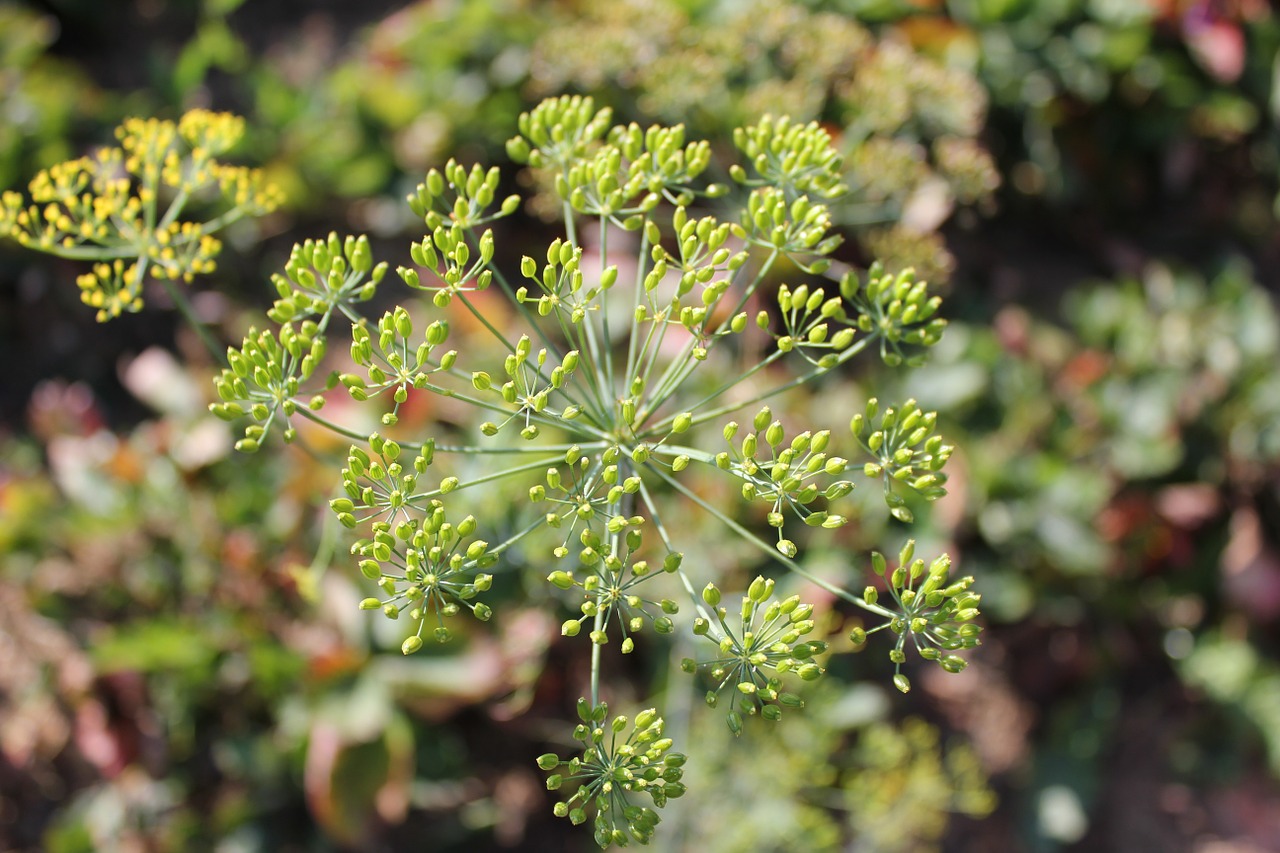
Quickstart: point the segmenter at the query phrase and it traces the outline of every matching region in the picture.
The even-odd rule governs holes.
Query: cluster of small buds
[[[417,494],[417,482],[434,460],[434,440],[427,440],[408,466],[401,458],[403,449],[399,443],[374,433],[369,438],[369,452],[353,444],[349,449],[346,466],[341,473],[343,490],[347,497],[330,500],[330,506],[343,526],[350,528],[375,519],[390,525],[411,521],[414,516],[424,511],[430,496]],[[442,483],[440,492],[449,491]]]
[[[538,484],[529,489],[529,500],[535,504],[548,501],[562,508],[548,511],[543,518],[550,529],[565,530],[563,542],[552,550],[553,556],[560,560],[570,553],[568,544],[580,524],[590,528],[610,505],[620,505],[623,496],[637,494],[641,484],[641,477],[634,475],[622,477],[619,466],[621,452],[618,446],[607,446],[597,457],[584,451],[576,444],[565,450],[564,460],[568,474],[567,482],[557,465],[546,470],[546,485]]]
[[[627,176],[640,179],[650,193],[661,193],[678,204],[696,192],[708,197],[718,197],[728,191],[726,186],[712,184],[697,192],[690,184],[707,169],[711,159],[711,145],[705,140],[685,143],[685,126],[680,124],[670,127],[654,125],[643,131],[635,122],[625,126],[616,126],[609,133],[609,142],[618,148],[629,163]]]
[[[536,260],[528,256],[522,257],[521,272],[523,277],[536,283],[542,294],[535,297],[524,285],[516,289],[515,298],[518,303],[534,302],[538,316],[545,317],[557,311],[565,312],[568,322],[578,326],[585,319],[587,311],[592,309],[600,294],[610,289],[617,282],[618,270],[614,265],[604,269],[595,283],[586,283],[581,269],[582,249],[571,242],[557,238],[550,244],[546,253],[546,263],[539,271]]]
[[[827,205],[811,202],[806,195],[789,201],[783,188],[768,186],[753,190],[741,218],[741,224],[733,226],[733,235],[751,244],[771,249],[789,258],[801,269],[811,274],[820,274],[828,268],[830,263],[824,256],[805,264],[800,257],[828,255],[844,241],[839,235],[826,236],[833,223]]]
[[[572,795],[554,805],[554,814],[579,825],[587,821],[589,808],[594,808],[594,839],[602,849],[611,845],[626,846],[632,841],[648,844],[661,817],[653,809],[635,804],[634,799],[640,795],[648,795],[657,809],[686,792],[681,780],[686,756],[672,751],[673,741],[664,735],[664,721],[653,708],[639,712],[633,721],[622,715],[609,719],[607,703],[592,706],[586,699],[579,699],[578,714],[582,722],[575,729],[573,737],[583,745],[583,754],[566,760],[551,752],[536,759],[540,769],[551,773],[546,782],[548,790],[557,791],[567,785],[577,785]]]
[[[447,321],[437,320],[428,325],[421,343],[411,343],[413,324],[408,311],[401,305],[386,313],[379,321],[376,351],[372,335],[363,320],[352,325],[351,357],[355,364],[366,368],[368,380],[354,373],[342,373],[338,379],[354,400],[363,401],[387,391],[392,390],[393,409],[382,416],[384,426],[397,423],[399,406],[408,400],[409,388],[421,389],[428,387],[432,374],[451,369],[457,358],[457,351],[449,350],[436,356],[435,351],[448,339],[449,329]]]
[[[686,206],[677,206],[672,216],[672,230],[677,239],[678,257],[661,245],[661,234],[656,222],[649,221],[647,237],[652,247],[650,254],[654,263],[642,284],[649,305],[637,312],[637,321],[664,319],[678,322],[695,335],[705,333],[712,312],[731,285],[732,277],[748,260],[748,252],[733,252],[726,244],[733,228],[729,223],[720,223],[713,215],[690,220]],[[668,296],[658,287],[672,270],[680,274],[673,294]],[[696,286],[702,288],[693,305],[683,305],[681,299],[693,291]],[[738,330],[745,328],[745,317]]]
[[[267,316],[275,322],[283,323],[302,318],[320,316],[319,324],[327,326],[327,320],[336,310],[353,322],[360,320],[354,305],[372,299],[387,269],[386,262],[373,265],[369,240],[365,235],[340,237],[332,232],[326,240],[308,240],[293,247],[283,273],[274,273],[271,278],[279,296]]]
[[[622,635],[621,651],[626,655],[634,650],[634,642],[630,635],[641,631],[647,622],[657,634],[671,634],[676,626],[670,617],[679,612],[678,604],[670,599],[652,600],[643,598],[635,592],[638,586],[656,575],[655,568],[664,573],[673,573],[680,568],[683,556],[680,552],[668,552],[660,567],[651,566],[648,561],[635,559],[642,542],[641,526],[644,520],[641,516],[624,517],[619,515],[608,518],[605,528],[616,546],[611,546],[596,532],[587,527],[579,535],[579,562],[586,574],[582,579],[567,571],[557,570],[548,575],[547,581],[563,591],[578,587],[584,594],[580,617],[563,622],[562,635],[578,636],[587,620],[598,620],[599,627],[591,630],[589,636],[594,644],[603,645],[609,641],[608,626],[612,618],[616,620]]]
[[[435,283],[424,282],[417,268],[397,267],[397,273],[409,287],[431,293],[433,304],[438,308],[447,308],[456,296],[472,291],[486,291],[492,280],[493,272],[488,267],[494,252],[494,240],[491,230],[486,230],[477,241],[474,259],[472,245],[467,239],[467,233],[460,224],[439,224],[429,236],[410,246],[410,255],[416,265],[431,272]]]
[[[925,499],[931,501],[945,495],[947,476],[943,469],[954,451],[954,446],[944,444],[941,436],[936,434],[937,412],[922,412],[913,398],[898,407],[888,407],[881,412],[877,398],[869,398],[864,413],[854,415],[850,423],[850,432],[876,461],[865,463],[864,473],[870,478],[883,480],[885,500],[895,518],[908,524],[914,519],[902,496],[893,489],[896,483],[913,489]]]
[[[201,162],[212,156],[219,156],[232,148],[242,139],[245,128],[244,118],[228,113],[219,113],[201,109],[195,109],[184,114],[179,120],[177,127],[178,133],[191,149],[193,161]]]
[[[621,150],[617,146],[608,145],[600,148],[588,159],[584,159],[570,166],[568,170],[556,175],[554,183],[557,194],[576,211],[591,216],[634,217],[633,221],[643,221],[643,215],[653,210],[662,201],[659,193],[648,190],[647,176],[640,172],[624,175]]]
[[[794,123],[787,117],[776,118],[767,115],[754,125],[736,129],[733,134],[735,145],[744,153],[762,181],[752,181],[740,166],[731,167],[730,174],[737,182],[748,185],[768,184],[784,190],[788,202],[806,194],[829,199],[843,195],[848,190],[841,181],[841,157],[835,149],[827,132],[814,121],[806,124]]]
[[[786,334],[776,335],[778,349],[783,352],[798,351],[803,358],[821,369],[828,369],[840,362],[840,354],[852,345],[855,334],[843,305],[842,297],[837,294],[829,297],[822,287],[812,289],[802,284],[793,289],[784,284],[779,287],[777,299]],[[764,330],[771,324],[768,312],[762,310],[757,316],[757,325]],[[824,353],[816,358],[812,354],[815,350]]]
[[[848,460],[825,453],[830,440],[830,431],[800,432],[788,442],[781,422],[773,418],[770,408],[765,405],[754,417],[751,428],[737,445],[733,443],[739,431],[739,424],[733,420],[724,426],[723,435],[731,450],[717,453],[714,460],[718,468],[732,472],[743,480],[741,491],[744,501],[765,501],[770,507],[766,522],[778,532],[777,550],[789,558],[794,557],[798,549],[793,541],[783,537],[785,511],[789,511],[810,527],[837,528],[848,522],[846,516],[810,508],[820,496],[829,501],[839,499],[851,492],[854,486],[849,480],[837,480],[822,488],[814,480],[820,477],[838,477],[848,469]],[[767,458],[761,456],[767,450]]]
[[[517,407],[503,422],[484,421],[479,427],[483,435],[493,436],[515,420],[523,423],[519,434],[526,440],[532,440],[540,434],[539,425],[533,421],[546,411],[552,394],[561,390],[571,379],[580,361],[578,351],[572,350],[565,354],[560,363],[547,371],[548,351],[544,347],[533,355],[531,338],[523,334],[504,361],[504,372],[508,380],[497,386],[488,372],[482,371],[473,372],[471,379],[472,387],[479,392],[492,392],[500,396],[504,404]],[[572,421],[573,413],[561,412],[561,418]]]
[[[407,197],[411,210],[424,221],[425,225],[433,232],[445,225],[456,225],[467,230],[517,212],[520,202],[520,196],[512,194],[503,199],[496,214],[488,212],[495,202],[501,179],[500,170],[496,167],[485,170],[477,163],[469,170],[451,158],[441,171],[433,168],[428,171],[423,182],[417,185],[415,193]]]
[[[479,593],[487,591],[492,586],[492,576],[481,571],[493,566],[499,558],[483,539],[468,541],[476,531],[478,521],[469,515],[455,525],[447,521],[443,504],[438,500],[430,500],[420,520],[406,520],[392,525],[384,521],[374,522],[372,538],[357,540],[350,552],[357,557],[360,571],[368,579],[377,581],[386,598],[366,597],[359,606],[365,610],[381,610],[388,619],[397,619],[404,611],[416,624],[416,630],[402,642],[402,653],[409,655],[421,649],[428,615],[435,615],[434,639],[445,643],[453,636],[443,621],[466,608],[480,621],[488,621],[493,612],[488,605],[474,600]]]
[[[905,647],[909,637],[921,659],[936,661],[946,672],[957,673],[967,666],[967,660],[953,652],[980,645],[981,626],[973,622],[979,615],[980,595],[970,592],[974,579],[969,576],[948,584],[951,559],[944,553],[925,568],[925,560],[914,557],[915,540],[909,540],[899,554],[898,565],[889,573],[885,558],[878,551],[872,554],[873,569],[878,575],[886,577],[888,591],[896,607],[887,611],[891,616],[889,621],[869,631],[860,627],[853,630],[849,638],[856,646],[865,643],[869,635],[886,628],[897,635],[897,642],[888,655],[895,665],[894,685],[903,693],[910,691],[910,680],[900,669],[906,658]],[[869,607],[884,609],[876,586],[867,586],[862,597]]]
[[[96,318],[100,323],[126,312],[137,313],[143,308],[142,289],[145,276],[143,266],[138,263],[117,259],[109,262],[103,261],[95,263],[89,272],[78,275],[76,281],[83,303],[97,310]]]
[[[103,149],[92,156],[61,163],[38,173],[28,186],[32,203],[28,206],[19,193],[6,192],[0,200],[0,237],[11,237],[23,246],[72,259],[98,262],[77,280],[83,302],[96,309],[100,323],[143,307],[142,285],[147,272],[160,279],[191,281],[195,275],[212,272],[222,244],[210,234],[244,216],[259,216],[274,210],[283,201],[280,193],[258,170],[224,164],[212,159],[236,143],[243,132],[243,121],[235,116],[199,110],[187,114],[177,123],[152,119],[127,119],[117,130],[120,147]],[[223,211],[203,222],[180,218],[188,202],[213,188],[221,195]],[[160,205],[162,190],[172,195],[167,210]]]
[[[587,155],[591,145],[605,135],[612,119],[612,112],[608,107],[596,111],[592,97],[563,96],[558,98],[546,99],[531,111],[520,114],[518,121],[519,135],[508,141],[506,151],[513,161],[537,168],[552,166],[566,169]]]
[[[915,366],[923,364],[924,354],[903,355],[903,345],[931,347],[940,341],[947,322],[936,315],[942,298],[929,295],[926,281],[917,281],[913,270],[906,269],[896,275],[888,274],[878,261],[869,268],[865,285],[852,270],[843,276],[840,283],[841,294],[858,310],[857,327],[865,333],[874,334],[879,338],[881,356],[885,364]]]
[[[268,330],[260,332],[251,328],[240,349],[228,348],[227,357],[230,367],[223,370],[215,380],[215,388],[222,402],[210,404],[210,411],[219,418],[229,421],[247,415],[254,421],[245,428],[243,438],[236,443],[236,449],[245,452],[256,452],[278,418],[284,421],[283,439],[292,442],[297,434],[290,420],[298,408],[302,382],[310,378],[325,354],[325,340],[313,321],[302,322],[296,331],[290,322],[281,326],[278,336]],[[318,394],[303,404],[311,411],[320,409],[325,401]]]
[[[711,583],[703,589],[702,600],[714,612],[716,624],[700,616],[693,623],[693,634],[705,637],[717,645],[720,656],[706,661],[682,660],[682,669],[691,674],[702,668],[716,685],[706,695],[707,705],[718,707],[720,692],[727,690],[729,694],[728,726],[736,736],[742,732],[743,712],[750,716],[758,713],[769,721],[781,719],[783,707],[803,708],[803,699],[782,689],[781,675],[793,673],[804,681],[816,680],[825,670],[814,658],[828,651],[826,641],[800,639],[814,631],[813,607],[792,596],[781,601],[771,600],[774,580],[757,577],[750,585],[742,601],[737,632],[729,625],[727,609],[720,604],[721,592]]]

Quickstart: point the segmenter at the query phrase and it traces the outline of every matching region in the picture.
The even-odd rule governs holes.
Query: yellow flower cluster
[[[30,204],[16,191],[0,195],[0,237],[10,237],[21,245],[64,258],[95,261],[91,271],[76,278],[83,302],[96,309],[99,322],[142,308],[142,286],[148,271],[155,278],[190,282],[195,275],[212,272],[222,244],[211,234],[243,217],[265,215],[280,206],[283,194],[256,169],[222,163],[214,159],[238,143],[244,132],[244,119],[230,114],[193,109],[175,123],[167,120],[129,118],[115,131],[120,146],[56,165],[39,173],[29,184]],[[215,215],[201,220],[181,219],[184,210],[192,201],[210,203]]]

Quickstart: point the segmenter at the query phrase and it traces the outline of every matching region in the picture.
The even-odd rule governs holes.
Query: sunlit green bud
[[[775,420],[767,428],[765,432],[765,437],[767,442],[771,447],[776,448],[781,445],[785,437],[785,432],[780,422]]]
[[[768,596],[771,591],[773,584],[768,582],[762,576],[758,576],[750,583],[748,591],[748,598],[752,601],[759,603],[764,601]]]
[[[571,637],[577,636],[581,629],[581,623],[576,620],[566,620],[561,627],[562,636]]]
[[[589,636],[593,644],[598,645],[604,645],[608,643],[608,636],[606,631],[602,630],[594,630],[590,632]]]
[[[401,650],[404,655],[410,655],[418,651],[422,648],[423,642],[419,636],[413,635],[405,639],[402,644]]]
[[[672,470],[677,473],[686,469],[690,461],[690,457],[682,454],[682,455],[675,457],[672,461]]]
[[[901,589],[905,584],[907,575],[904,567],[900,566],[895,568],[891,576],[891,585],[896,589]]]
[[[905,675],[898,673],[893,676],[893,682],[895,687],[904,694],[909,692],[911,687],[909,679]]]
[[[618,278],[618,269],[616,264],[607,268],[601,273],[600,282],[601,288],[606,290],[612,287]]]
[[[634,448],[631,454],[632,460],[638,464],[643,464],[649,460],[651,451],[647,445],[642,444]]]
[[[802,680],[809,681],[815,680],[823,674],[823,670],[819,665],[812,663],[807,663],[797,668],[796,673]]]
[[[788,558],[794,558],[798,552],[797,547],[794,542],[788,539],[780,539],[776,545],[778,551]]]
[[[723,470],[728,470],[732,465],[732,461],[728,453],[723,451],[717,454],[714,458],[716,466]]]
[[[685,412],[677,415],[673,421],[672,426],[672,431],[678,434],[683,433],[689,429],[692,424],[693,417],[691,412]]]
[[[475,389],[479,391],[485,391],[492,387],[492,380],[488,373],[483,371],[477,371],[472,374],[472,384]]]
[[[388,603],[382,606],[382,609],[385,616],[393,620],[398,618],[400,610],[394,603]]]
[[[362,610],[371,610],[380,609],[382,605],[381,601],[376,598],[365,598],[360,603],[359,608]]]

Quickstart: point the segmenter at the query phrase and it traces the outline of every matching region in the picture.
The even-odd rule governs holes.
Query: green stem
[[[687,411],[696,413],[698,409],[714,400],[767,367],[784,355],[781,351],[776,350],[771,354],[756,364],[745,373],[724,384],[688,408]],[[674,413],[659,421],[650,428],[650,432],[659,433],[666,431],[679,413]],[[734,405],[733,411],[748,404],[744,402]],[[704,422],[705,418],[695,419],[694,423]]]
[[[649,403],[637,417],[639,423],[659,409],[678,389],[684,381],[697,367],[698,362],[690,356],[698,338],[692,335],[679,354],[668,364]],[[739,313],[764,280],[779,255],[775,248],[760,268],[753,279],[745,288],[737,304],[722,323],[711,335],[712,340],[722,332],[735,315]]]
[[[793,560],[779,553],[777,549],[732,519],[725,515],[712,505],[658,468],[652,468],[661,479],[701,507],[726,526],[758,549],[784,565],[791,571],[839,598],[865,610],[889,618],[894,618],[894,613],[878,605],[868,604],[865,600],[806,571]]]
[[[460,484],[449,493],[457,492],[490,482],[534,470],[544,469],[549,465],[564,461],[561,456],[545,457],[545,458],[481,476]],[[405,501],[413,501],[432,498],[443,494],[439,489],[412,495]]]
[[[225,351],[200,320],[197,316],[192,305],[173,280],[161,276],[160,281],[187,322],[195,332],[211,355],[215,362],[226,365]]]
[[[863,350],[879,336],[865,337],[842,352],[836,363],[827,368],[814,368],[808,372],[783,384],[759,393],[747,399],[724,405],[700,414],[693,419],[691,427],[762,401],[808,382],[820,375],[831,371],[845,363]]]
[[[631,320],[632,328],[628,343],[628,350],[624,380],[629,383],[638,367],[637,360],[637,344],[639,337],[639,327],[635,320],[635,316],[641,304],[644,280],[647,273],[648,253],[649,245],[647,225],[649,221],[646,216],[645,225],[641,227],[642,240],[637,260],[636,276],[633,288],[633,302]],[[650,327],[650,336],[653,334]]]
[[[608,388],[615,388],[614,379],[612,345],[612,338],[610,332],[607,292],[602,290],[600,302],[602,333],[605,345],[604,352],[604,364],[605,378]],[[608,229],[609,225],[607,217],[602,215],[599,222],[600,239],[601,275],[608,265]]]

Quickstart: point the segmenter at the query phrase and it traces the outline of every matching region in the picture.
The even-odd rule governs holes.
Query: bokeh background
[[[834,212],[849,238],[841,260],[914,267],[942,288],[952,326],[927,367],[907,372],[863,371],[823,387],[844,400],[914,396],[941,413],[944,433],[958,445],[950,494],[909,531],[934,551],[947,548],[984,593],[987,639],[962,676],[922,671],[909,697],[891,691],[879,655],[847,655],[782,727],[737,741],[670,672],[662,650],[640,655],[627,675],[638,698],[661,694],[692,745],[689,796],[665,810],[661,848],[718,851],[1176,851],[1258,853],[1280,849],[1280,274],[1280,17],[1265,0],[426,0],[417,3],[331,0],[0,0],[0,188],[20,188],[36,170],[104,144],[118,119],[205,106],[246,115],[251,135],[236,155],[266,168],[290,197],[286,210],[231,231],[217,273],[195,283],[192,296],[203,319],[231,341],[271,302],[268,278],[298,239],[368,232],[378,258],[401,264],[422,228],[402,201],[428,168],[451,157],[501,165],[528,203],[498,236],[509,263],[554,233],[554,207],[503,153],[518,114],[549,94],[591,93],[621,120],[680,122],[728,155],[732,127],[766,112],[822,121],[845,154],[853,193]],[[403,659],[394,631],[356,611],[362,585],[324,503],[338,483],[325,440],[248,459],[232,452],[230,430],[207,414],[215,365],[157,291],[145,311],[100,326],[76,298],[76,266],[0,247],[0,849],[19,851],[589,850],[591,837],[555,820],[533,760],[568,716],[585,670],[579,647],[560,641],[558,607],[528,565],[524,596],[504,603],[499,620],[430,655]],[[839,568],[908,534],[868,505],[854,529],[808,559]],[[786,405],[822,420],[818,401],[792,394]],[[729,544],[705,541],[706,552],[748,561]],[[401,416],[410,428],[434,417],[425,408]]]

